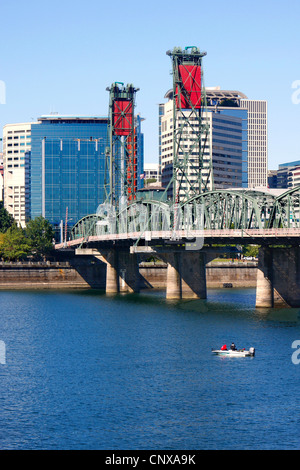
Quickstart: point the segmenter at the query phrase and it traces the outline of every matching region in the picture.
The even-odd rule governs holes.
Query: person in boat
[[[221,351],[227,350],[227,345],[225,344],[221,347]]]
[[[237,349],[234,343],[231,343],[230,349],[233,351],[236,351]]]

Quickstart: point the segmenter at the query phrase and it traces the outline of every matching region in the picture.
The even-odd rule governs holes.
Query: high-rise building
[[[227,114],[213,108],[207,108],[207,111],[202,111],[202,120],[208,124],[209,131],[207,137],[203,136],[202,141],[204,146],[203,159],[203,167],[202,176],[209,181],[207,189],[217,188],[222,189],[227,188],[242,187],[243,183],[243,140],[245,136],[243,116],[246,112],[240,112],[240,115],[233,113]],[[162,186],[167,187],[173,175],[173,160],[174,156],[173,143],[173,93],[171,89],[165,96],[168,100],[165,104],[160,104],[159,109],[159,165],[161,169],[162,181]],[[197,175],[197,158],[198,152],[195,148],[196,152],[190,152],[190,156],[194,157],[187,162],[187,176],[191,184],[196,181]],[[196,123],[192,126],[194,130],[183,136],[184,145],[180,146],[191,150],[194,135],[190,134],[198,132]],[[182,181],[181,187],[184,193],[184,188],[188,187],[186,181]],[[213,169],[213,181],[210,175],[210,164],[211,160]],[[179,151],[179,158],[184,158],[183,151]],[[187,116],[190,115],[190,111],[183,111]],[[171,185],[168,194],[170,197],[172,193]],[[189,119],[193,120],[192,115]]]
[[[215,87],[213,88],[206,88],[206,94],[208,110],[213,112],[230,116],[236,117],[241,119],[242,129],[242,187],[248,188],[248,113],[247,109],[241,109],[239,100],[248,98],[244,94],[238,91],[225,91],[220,89],[220,87]]]
[[[208,167],[208,159],[212,158],[214,181],[214,185],[216,189],[236,186],[252,188],[262,186],[267,186],[267,157],[268,153],[267,136],[267,102],[259,100],[249,100],[246,95],[238,91],[223,90],[219,87],[205,88],[207,103],[207,115],[203,111],[203,120],[208,122],[210,126],[209,138],[204,153],[204,165]],[[172,176],[173,146],[172,136],[173,131],[172,122],[172,89],[164,96],[170,101],[159,105],[159,164],[164,186]],[[233,132],[232,129],[241,129],[241,135]],[[232,125],[228,124],[232,117]],[[170,124],[162,124],[167,120]],[[222,119],[226,121],[222,123]]]
[[[4,185],[3,190],[4,206],[7,210],[14,218],[18,225],[24,227],[28,216],[26,212],[26,201],[29,195],[25,183],[25,175],[26,157],[31,148],[31,127],[32,123],[20,123],[16,124],[8,124],[3,127],[3,173]]]
[[[4,153],[0,152],[0,200],[3,201],[3,181],[4,183],[3,175],[4,171],[3,166],[3,154]]]
[[[241,109],[247,109],[248,113],[248,187],[253,188],[263,186],[263,187],[267,186],[268,158],[268,134],[267,111],[267,101],[261,100],[257,100],[241,99],[240,103]]]
[[[41,215],[48,219],[59,233],[63,221],[64,225],[72,226],[82,217],[96,212],[98,205],[105,201],[109,187],[108,168],[106,164],[106,152],[109,145],[107,127],[108,117],[48,115],[40,117],[37,123],[33,124],[31,129],[32,141],[30,164],[30,193],[31,205],[30,210],[31,218]],[[143,163],[143,137],[141,133],[141,119],[137,117],[136,127],[138,171],[142,173]],[[138,188],[142,184],[138,177]]]
[[[105,179],[107,168],[106,153],[109,147],[108,118],[96,116],[63,116],[56,114],[40,117],[36,122],[12,124],[5,125],[3,131],[3,151],[4,205],[20,226],[25,226],[27,220],[42,215],[50,221],[58,231],[61,224],[61,220],[66,221],[66,216],[70,227],[82,217],[95,212],[99,204],[104,202],[106,195],[105,189],[109,191],[109,178]],[[135,118],[135,141],[137,168],[137,190],[143,186],[143,182],[140,176],[143,172],[144,142],[141,126],[142,119],[138,114]]]
[[[242,118],[244,135],[243,140],[243,161],[244,171],[243,186],[251,188],[262,186],[267,187],[268,154],[267,117],[267,101],[259,100],[251,100],[244,94],[238,91],[221,90],[219,86],[211,88],[206,88],[206,94],[208,107],[215,107],[219,112],[223,114],[239,116]],[[247,171],[247,185],[246,182],[245,171]]]
[[[32,126],[32,138],[30,178],[30,198],[31,202],[30,215],[32,219],[41,215],[49,220],[54,227],[59,227],[62,220],[69,225],[73,225],[82,217],[91,213],[95,213],[98,205],[104,201],[105,149],[107,145],[107,117],[92,117],[51,115],[40,117],[37,123]]]

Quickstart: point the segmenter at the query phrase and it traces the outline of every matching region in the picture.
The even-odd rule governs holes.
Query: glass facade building
[[[211,112],[211,119],[210,123],[211,129],[213,173],[214,179],[214,188],[221,189],[243,187],[247,187],[248,183],[247,176],[247,171],[248,167],[247,162],[247,114],[246,110],[220,110],[214,112],[208,108],[208,116]],[[242,119],[246,115],[246,120]]]
[[[41,215],[50,221],[54,227],[58,227],[67,220],[68,226],[72,226],[84,216],[95,213],[99,204],[103,203],[105,199],[105,180],[108,184],[108,170],[105,163],[105,152],[109,144],[107,128],[108,122],[107,117],[78,117],[53,115],[40,117],[37,124],[32,124],[31,133],[30,186],[30,217],[34,218]],[[143,168],[143,139],[140,120],[137,119],[137,136],[139,144],[138,166],[141,173]]]
[[[241,144],[242,156],[241,160],[242,164],[242,187],[247,188],[248,186],[248,111],[247,109],[224,107],[225,108],[220,107],[217,112],[222,115],[223,113],[227,116],[231,116],[240,119],[241,127],[240,125],[241,133]]]

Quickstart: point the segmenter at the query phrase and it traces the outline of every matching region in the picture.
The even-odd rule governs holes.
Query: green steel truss
[[[289,228],[300,228],[300,186],[287,191],[278,197],[276,197],[267,191],[243,190],[222,190],[210,191],[191,198],[179,204],[164,203],[159,201],[135,201],[119,209],[109,205],[101,205],[96,214],[87,216],[77,222],[72,231],[72,239],[83,238],[94,235],[115,234],[128,232],[163,231],[182,230],[231,230],[238,229],[243,230],[275,228],[279,230]]]
[[[291,189],[276,198],[276,200],[270,214],[270,226],[273,228],[300,228],[300,186]]]

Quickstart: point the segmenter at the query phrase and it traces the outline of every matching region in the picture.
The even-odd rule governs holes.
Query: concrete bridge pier
[[[259,251],[259,256],[257,274],[256,307],[268,308],[279,307],[300,307],[300,249],[297,247],[276,248],[262,247]]]
[[[106,293],[109,294],[139,292],[140,288],[138,259],[136,254],[130,254],[129,250],[127,251],[120,250],[113,248],[99,251],[96,249],[83,248],[75,250],[77,255],[92,255],[106,264]]]
[[[119,292],[119,286],[118,263],[118,259],[116,250],[110,250],[104,257],[104,258],[106,265],[106,293],[109,294],[114,294]]]
[[[118,264],[119,286],[119,292],[125,292],[134,293],[132,292],[138,293],[140,290],[140,286],[139,277],[140,279],[138,260],[136,254],[130,254],[130,252],[120,251],[117,252],[118,258]]]
[[[273,308],[273,297],[272,258],[272,248],[264,247],[259,250],[257,273],[256,300],[256,307],[269,308]]]
[[[207,299],[206,283],[205,260],[205,254],[198,251],[190,252],[186,251],[182,252],[167,253],[162,256],[167,263],[167,278],[166,299],[193,299],[197,298],[202,299]]]
[[[130,252],[112,249],[106,253],[108,254],[103,254],[103,256],[107,265],[106,278],[106,294],[121,293],[131,293],[140,291],[139,274],[139,269],[137,255],[128,253]]]

